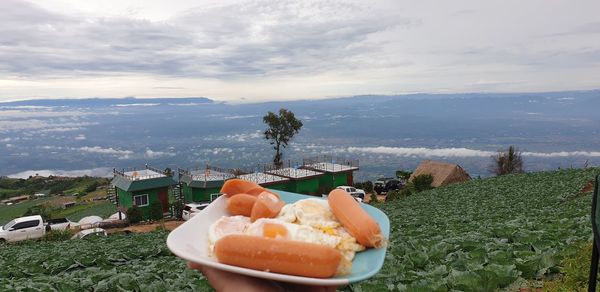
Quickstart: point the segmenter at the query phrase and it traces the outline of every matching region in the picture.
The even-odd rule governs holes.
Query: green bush
[[[396,174],[396,178],[405,180],[406,182],[409,179],[412,174],[413,173],[409,171],[399,170],[394,174]]]
[[[378,202],[377,195],[375,193],[371,193],[370,196],[370,201],[371,203],[376,202]]]
[[[370,181],[367,181],[363,182],[355,182],[352,186],[358,189],[362,189],[366,192],[364,193],[369,193],[373,191],[373,183]]]
[[[399,199],[401,196],[401,190],[391,190],[393,191],[388,191],[386,195],[386,201],[393,201]]]
[[[46,233],[44,237],[43,238],[44,241],[60,241],[69,240],[72,236],[71,230],[70,229],[66,229],[64,230],[52,230]]]
[[[182,218],[182,214],[184,206],[183,202],[178,200],[173,203],[173,208],[174,214],[172,215],[176,218]]]
[[[155,201],[150,204],[149,219],[154,220],[159,220],[163,218],[163,210],[162,205],[159,201]]]
[[[142,219],[143,216],[141,211],[137,206],[133,206],[127,210],[127,219],[128,219],[130,223],[139,223],[143,218]]]
[[[44,205],[36,205],[27,209],[25,213],[21,216],[26,216],[39,215],[44,219],[42,220],[46,220],[51,217],[50,216],[50,210]]]
[[[412,184],[414,188],[415,193],[421,192],[427,190],[432,189],[431,183],[433,182],[433,176],[429,174],[422,174],[424,175],[419,175],[414,177]]]

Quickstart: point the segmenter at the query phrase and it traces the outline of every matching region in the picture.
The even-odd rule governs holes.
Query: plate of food
[[[278,281],[309,285],[344,285],[368,279],[380,270],[384,262],[389,234],[389,218],[377,208],[358,202],[343,190],[332,190],[327,199],[276,190],[265,189],[253,183],[235,179],[226,182],[222,190],[224,194],[199,213],[170,233],[167,239],[167,246],[178,257],[202,265],[239,274]]]

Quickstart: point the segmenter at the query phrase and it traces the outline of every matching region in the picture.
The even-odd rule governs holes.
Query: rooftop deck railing
[[[349,159],[327,155],[323,155],[321,156],[317,156],[309,158],[303,159],[303,167],[312,168],[319,168],[319,166],[323,167],[327,166],[328,167],[332,167],[333,171],[344,170],[348,168],[359,168],[359,159]]]
[[[166,175],[163,171],[147,166],[143,169],[132,168],[117,170],[118,169],[113,169],[113,174],[117,176],[120,176],[128,180],[143,180],[148,179],[165,177]],[[155,174],[151,174],[135,175],[137,176],[126,174],[126,172],[144,171],[142,170],[150,170],[156,173]]]

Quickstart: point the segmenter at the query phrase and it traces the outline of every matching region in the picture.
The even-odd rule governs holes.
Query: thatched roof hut
[[[462,168],[458,165],[449,163],[427,160],[423,160],[420,164],[412,174],[409,181],[413,180],[415,176],[426,174],[429,174],[433,176],[433,181],[430,186],[437,187],[444,186],[449,184],[467,181],[470,180],[469,174]]]

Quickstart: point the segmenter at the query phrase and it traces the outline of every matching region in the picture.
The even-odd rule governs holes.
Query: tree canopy
[[[294,113],[282,107],[277,114],[269,112],[263,117],[263,121],[268,127],[264,133],[267,140],[270,140],[270,144],[273,145],[273,149],[277,151],[273,161],[275,165],[279,167],[283,164],[282,159],[281,147],[286,148],[291,139],[299,132],[303,125],[301,121],[295,117]]]

